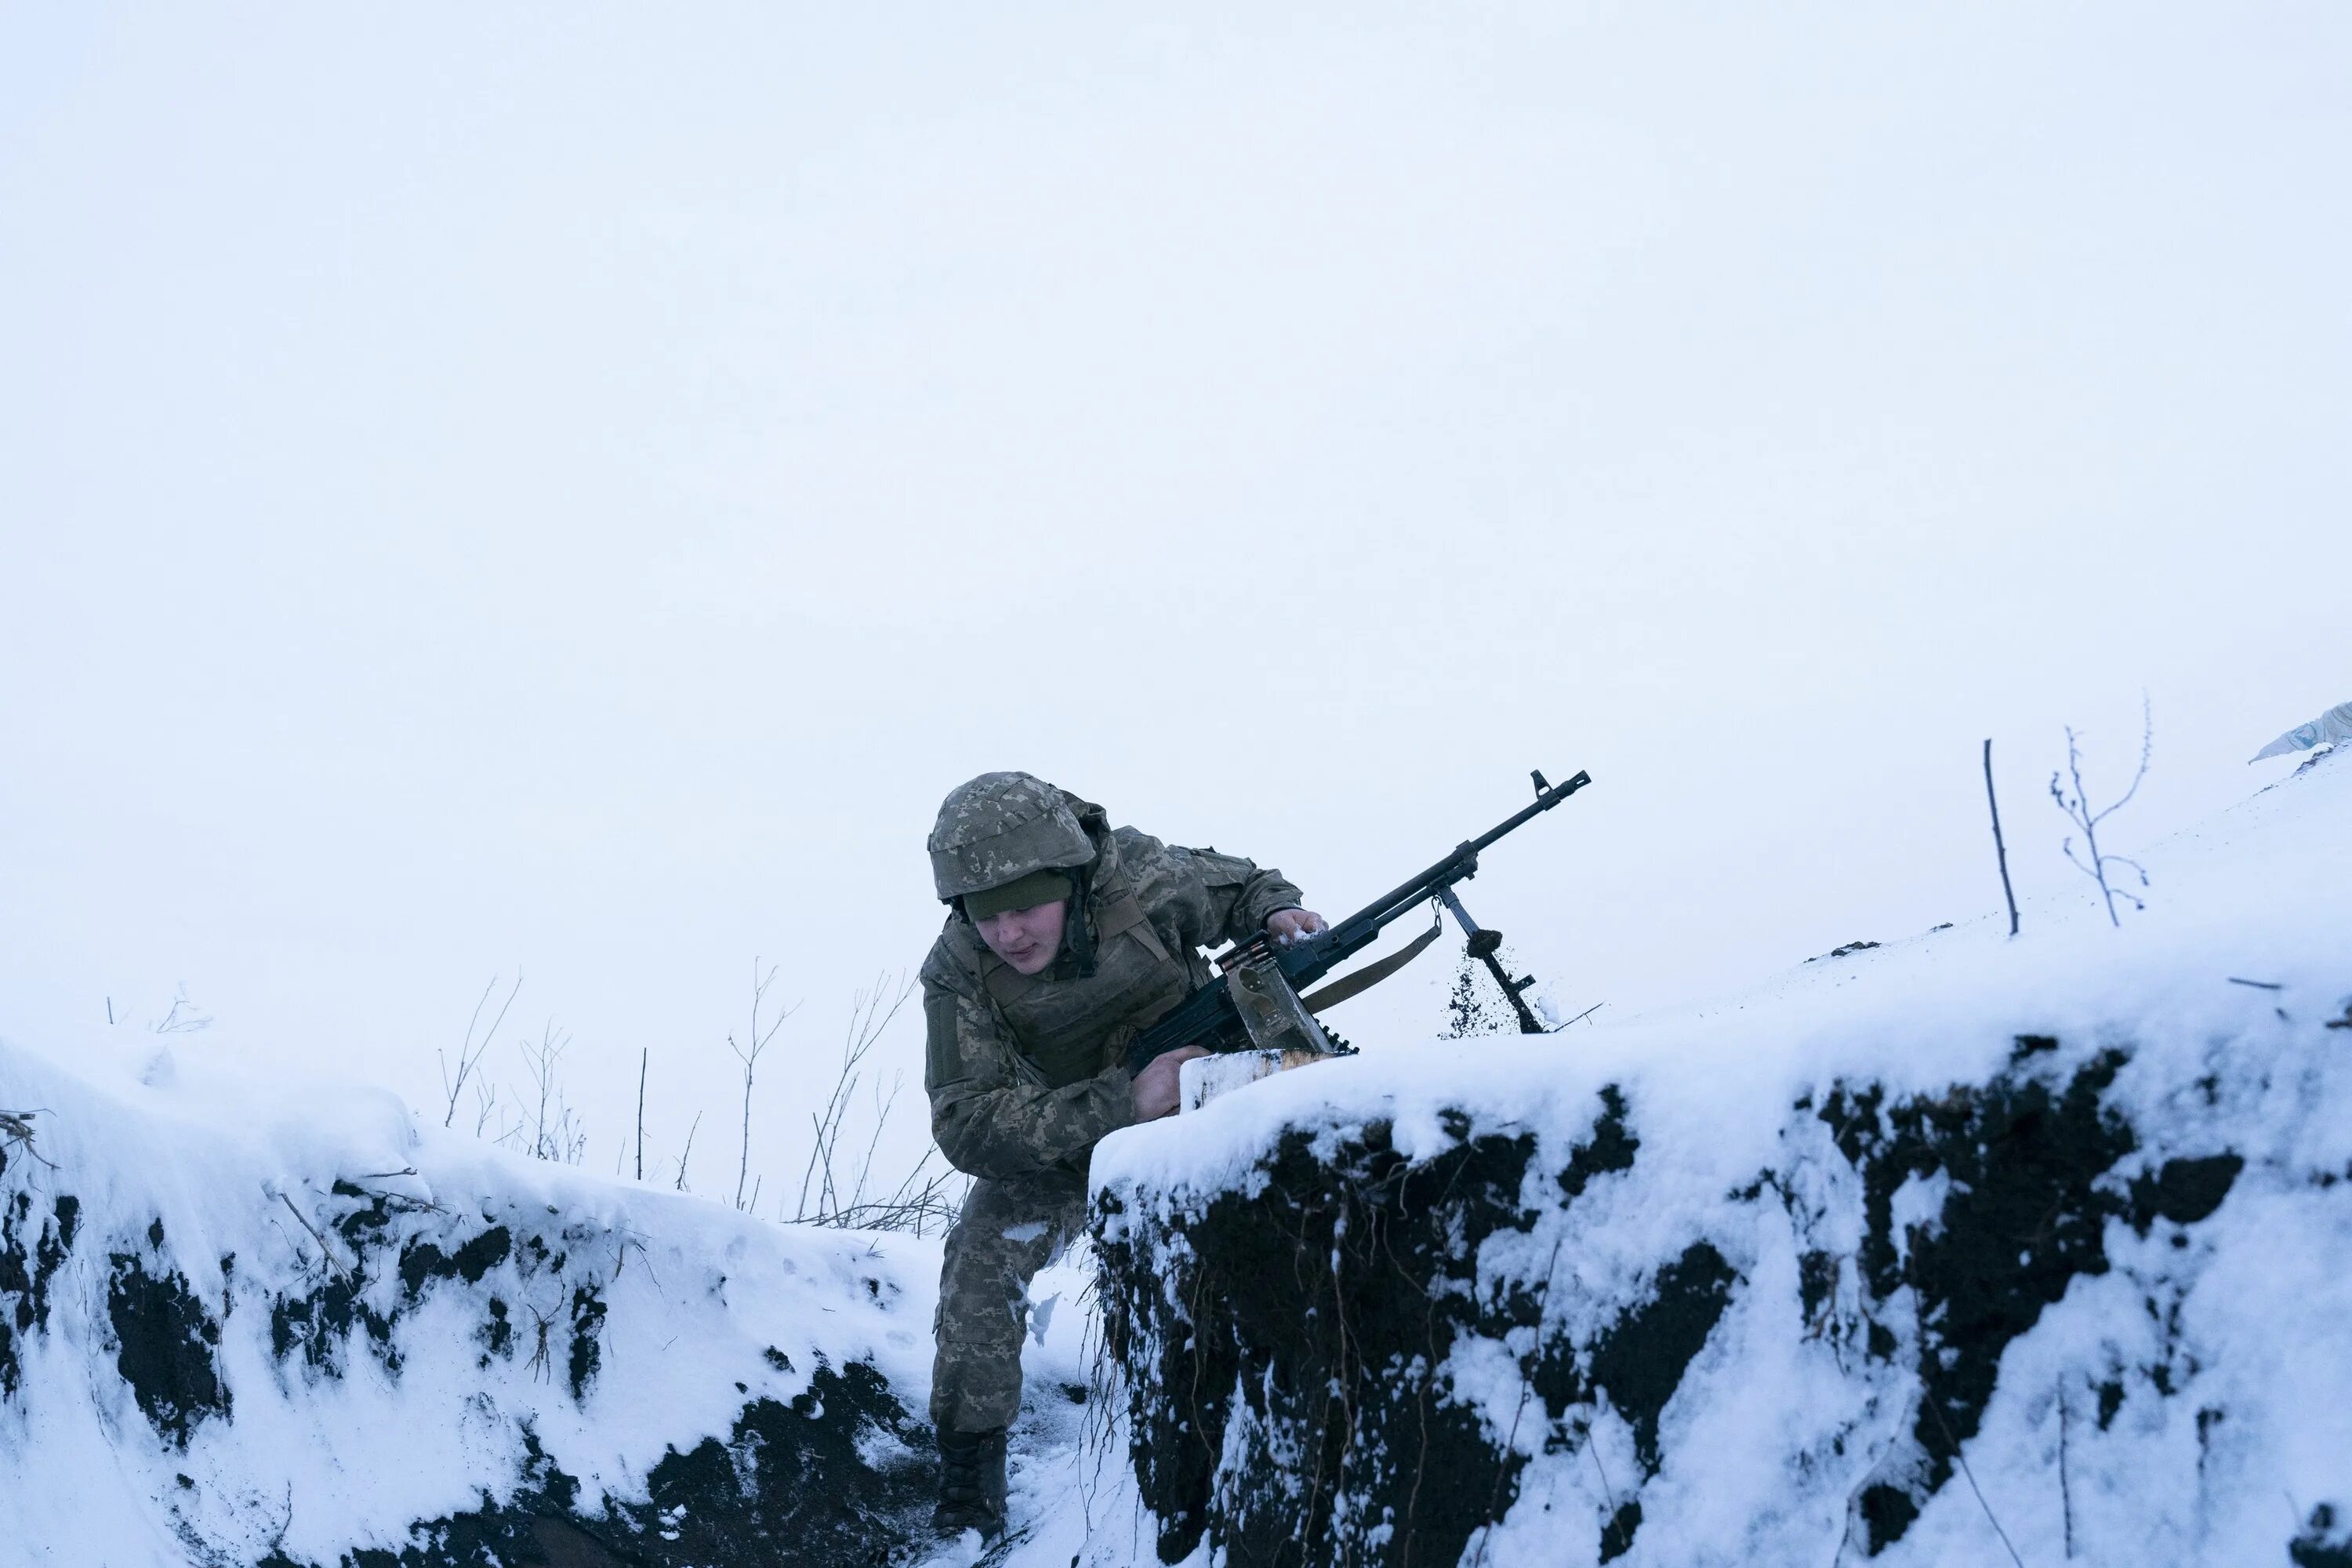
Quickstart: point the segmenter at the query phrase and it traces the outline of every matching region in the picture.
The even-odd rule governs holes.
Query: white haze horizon
[[[492,974],[526,976],[493,1070],[520,1087],[514,1041],[556,1020],[593,1169],[613,1168],[648,1054],[647,1176],[666,1179],[696,1114],[695,1188],[732,1192],[735,1059],[755,956],[801,1007],[761,1067],[751,1167],[789,1195],[855,991],[916,965],[938,923],[920,842],[943,792],[983,769],[1034,770],[1160,837],[1252,855],[1339,915],[1518,807],[1532,767],[1593,785],[1494,850],[1464,897],[1564,1009],[1616,1017],[1728,994],[1851,939],[1894,940],[1999,908],[1978,748],[1990,735],[2020,896],[2085,900],[2045,786],[2075,725],[2099,798],[2128,781],[2149,701],[2154,761],[2107,845],[2129,855],[2291,768],[2245,758],[2352,691],[2342,587],[2352,579],[2352,17],[2323,5],[1953,7],[1766,19],[1673,6],[951,11],[416,5],[387,14],[26,5],[0,16],[0,1036],[68,1054],[104,1037],[388,1086],[438,1119],[437,1066]],[[1332,1021],[1368,1049],[1440,1030],[1451,965],[1435,956]],[[919,1021],[908,1014],[882,1050],[907,1085],[887,1163],[921,1148]],[[141,1036],[182,985],[215,1024],[159,1043]]]

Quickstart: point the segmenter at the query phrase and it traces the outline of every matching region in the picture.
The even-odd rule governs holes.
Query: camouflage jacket
[[[935,1140],[951,1164],[970,1174],[1002,1180],[1080,1165],[1098,1140],[1133,1120],[1130,1078],[1120,1058],[1128,1042],[1213,973],[1200,949],[1250,938],[1275,910],[1301,904],[1302,893],[1276,873],[1238,857],[1169,845],[1130,827],[1108,829],[1100,807],[1083,805],[1079,818],[1097,847],[1084,909],[1095,948],[1093,974],[1080,974],[1068,940],[1054,965],[1036,976],[1022,976],[988,950],[968,921],[951,912],[920,970],[927,1032],[926,1079]]]

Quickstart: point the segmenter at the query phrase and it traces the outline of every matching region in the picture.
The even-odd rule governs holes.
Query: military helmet
[[[928,842],[937,894],[945,902],[1022,879],[1036,872],[1081,867],[1095,858],[1096,850],[1066,793],[1024,772],[992,772],[977,776],[948,793]]]

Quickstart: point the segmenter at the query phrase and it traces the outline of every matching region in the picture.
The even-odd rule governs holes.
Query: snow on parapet
[[[907,1515],[929,1477],[917,1463],[937,1243],[776,1227],[709,1203],[513,1156],[430,1127],[383,1093],[248,1082],[188,1045],[112,1061],[88,1056],[71,1071],[20,1046],[0,1043],[0,1109],[39,1106],[33,1146],[0,1146],[0,1538],[37,1545],[57,1563],[331,1564],[360,1547],[398,1552],[425,1539],[500,1553],[558,1536],[661,1561],[725,1563],[798,1540],[881,1545],[904,1539]]]
[[[1138,1480],[1167,1553],[1221,1548],[1238,1563],[1268,1540],[1324,1541],[1334,1562],[1453,1561],[1516,1563],[1947,1563],[2022,1561],[2235,1563],[2336,1549],[2352,1513],[2352,1282],[2341,1268],[2352,1219],[2352,769],[2330,761],[2159,847],[2147,858],[2159,897],[2119,931],[2090,900],[2030,906],[2021,938],[1990,919],[1801,970],[1743,998],[1567,1034],[1381,1048],[1250,1085],[1181,1120],[1118,1132],[1094,1159],[1112,1332],[1137,1385]],[[1312,1486],[1277,1487],[1285,1454],[1322,1467]]]
[[[1099,1147],[1092,1169],[1097,1185],[1213,1188],[1244,1177],[1250,1160],[1289,1126],[1389,1119],[1410,1139],[1443,1107],[1537,1124],[1556,1116],[1565,1135],[1590,1121],[1591,1095],[1605,1082],[1660,1090],[1659,1111],[1731,1136],[1756,1102],[1787,1104],[1826,1078],[1854,1070],[1915,1093],[1987,1076],[2020,1034],[2232,1032],[2285,1005],[2337,1016],[2352,989],[2352,761],[2285,781],[2147,852],[2158,896],[2119,933],[2085,893],[2031,900],[2018,939],[1993,914],[1829,963],[1801,967],[1738,997],[1589,1026],[1563,1035],[1376,1045],[1365,1054],[1272,1077],[1180,1121],[1126,1129]],[[1761,1151],[1753,1141],[1718,1162],[1728,1169]]]

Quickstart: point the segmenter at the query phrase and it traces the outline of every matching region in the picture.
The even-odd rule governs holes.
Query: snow
[[[1883,1560],[1893,1568],[2007,1561],[1993,1522],[2024,1561],[2271,1562],[2319,1501],[2352,1497],[2352,1030],[2328,1028],[2352,1000],[2352,763],[2326,755],[2231,812],[2149,852],[2148,909],[2112,928],[2092,892],[2027,905],[2019,938],[1996,916],[1801,967],[1749,995],[1542,1037],[1394,1044],[1265,1079],[1102,1143],[1092,1178],[1140,1216],[1254,1181],[1257,1161],[1293,1128],[1332,1141],[1377,1120],[1416,1158],[1454,1142],[1442,1111],[1538,1137],[1529,1192],[1594,1131],[1604,1085],[1621,1087],[1642,1151],[1528,1233],[1497,1233],[1476,1258],[1480,1282],[1547,1279],[1545,1331],[1585,1342],[1651,1289],[1660,1263],[1706,1239],[1740,1276],[1729,1307],[1667,1408],[1629,1563],[1829,1563],[1857,1487],[1898,1455],[1916,1396],[1899,1379],[1853,1375],[1796,1310],[1800,1255],[1857,1247],[1860,1206],[1824,1125],[1790,1109],[1841,1080],[1923,1095],[2001,1072],[2021,1034],[2058,1039],[2047,1070],[2063,1078],[2111,1045],[2132,1052],[2106,1095],[2142,1143],[2112,1175],[2126,1183],[2163,1160],[2234,1150],[2247,1164],[2218,1212],[2193,1226],[2107,1224],[2108,1272],[2081,1278],[2009,1348],[1966,1465]],[[50,1285],[50,1330],[16,1335],[22,1384],[0,1404],[0,1561],[129,1568],[400,1546],[409,1527],[521,1484],[528,1434],[593,1497],[638,1498],[661,1456],[726,1430],[746,1398],[802,1394],[815,1364],[870,1360],[919,1415],[928,1395],[939,1243],[756,1223],[712,1202],[520,1158],[439,1128],[391,1096],[331,1083],[258,1079],[193,1044],[114,1035],[0,1044],[0,1109],[36,1108],[39,1163],[11,1151],[0,1200],[25,1193],[36,1230],[58,1192],[81,1199],[83,1233]],[[340,1346],[340,1377],[272,1352],[269,1300],[314,1290],[341,1268],[338,1180],[380,1194],[451,1247],[493,1222],[577,1256],[559,1289],[517,1249],[487,1280],[525,1314],[559,1314],[583,1275],[604,1292],[597,1373],[577,1398],[561,1367],[478,1354],[467,1296],[428,1293],[395,1318],[396,1375],[356,1331]],[[1008,1568],[1087,1568],[1157,1560],[1098,1365],[1093,1271],[1084,1249],[1040,1275],[1012,1468],[1016,1538],[989,1559]],[[1580,1442],[1549,1452],[1518,1367],[1528,1343],[1469,1341],[1445,1370],[1452,1394],[1529,1458],[1508,1515],[1474,1547],[1491,1568],[1594,1562],[1600,1524],[1642,1474],[1631,1427],[1604,1411]],[[113,1370],[107,1258],[155,1256],[150,1225],[221,1331],[217,1359],[234,1416],[195,1419],[184,1452],[161,1437]],[[1933,1226],[1947,1195],[1942,1174],[1897,1194],[1897,1222]],[[1789,1205],[1736,1200],[1768,1168],[1791,1186]],[[932,1552],[929,1568],[965,1568],[982,1554],[971,1537]],[[2095,1384],[2116,1378],[2129,1390],[2103,1427]],[[386,1270],[362,1294],[389,1313],[402,1288]],[[2154,1397],[2146,1375],[2162,1366],[2184,1396]]]
[[[2274,1008],[2337,1016],[2352,976],[2352,763],[2291,779],[2210,825],[2179,836],[2147,856],[2155,881],[2148,910],[2118,933],[2090,898],[2028,904],[2018,939],[1999,915],[1803,968],[1738,999],[1544,1036],[1394,1045],[1277,1077],[1177,1121],[1123,1131],[1101,1147],[1094,1165],[1097,1184],[1148,1192],[1223,1187],[1239,1178],[1285,1127],[1394,1121],[1399,1150],[1447,1142],[1436,1116],[1446,1107],[1518,1121],[1571,1138],[1589,1131],[1599,1086],[1619,1082],[1645,1107],[1645,1127],[1675,1131],[1709,1178],[1763,1163],[1778,1136],[1780,1110],[1838,1073],[1875,1079],[1904,1093],[1981,1079],[2000,1066],[2016,1034],[2110,1035],[2179,1044],[2263,1026]],[[2228,984],[2231,976],[2261,979],[2279,991]]]
[[[37,1106],[37,1162],[11,1157],[0,1197],[25,1193],[37,1228],[58,1192],[81,1200],[81,1232],[50,1286],[50,1331],[18,1335],[23,1384],[0,1412],[0,1561],[134,1568],[207,1560],[249,1562],[274,1544],[299,1560],[332,1562],[355,1546],[399,1547],[411,1523],[479,1506],[484,1489],[503,1499],[522,1475],[526,1428],[589,1496],[644,1497],[646,1473],[667,1450],[725,1434],[747,1398],[802,1394],[817,1364],[870,1359],[895,1387],[918,1397],[927,1385],[939,1243],[759,1224],[714,1203],[524,1159],[428,1125],[390,1096],[331,1085],[261,1082],[187,1046],[125,1052],[116,1039],[91,1037],[68,1066],[15,1044],[0,1045],[0,1108]],[[430,1290],[394,1321],[396,1373],[357,1331],[333,1347],[340,1377],[272,1350],[271,1300],[309,1293],[352,1265],[334,1217],[358,1206],[330,1190],[338,1180],[394,1198],[452,1247],[492,1223],[511,1226],[517,1247],[481,1283],[510,1303],[522,1349],[508,1358],[479,1353],[480,1293]],[[108,1259],[118,1253],[176,1268],[220,1328],[219,1372],[232,1399],[230,1416],[195,1420],[184,1453],[161,1439],[114,1371]],[[602,1289],[597,1370],[583,1399],[572,1396],[564,1363],[573,1291],[584,1281]],[[362,1300],[387,1316],[402,1304],[402,1280],[381,1269]],[[535,1313],[556,1321],[552,1357],[532,1364]],[[561,1271],[528,1255],[532,1237],[577,1256]]]
[[[1744,1282],[1664,1414],[1662,1468],[1642,1490],[1644,1521],[1626,1563],[1824,1563],[1841,1547],[1850,1500],[1914,1416],[1901,1382],[1849,1375],[1794,1313],[1801,1251],[1854,1251],[1859,1198],[1819,1119],[1790,1112],[1842,1082],[1880,1082],[1897,1099],[1994,1077],[2025,1034],[2060,1041],[2045,1070],[2059,1082],[2111,1046],[2131,1052],[2104,1103],[2130,1120],[2141,1144],[2109,1177],[2126,1184],[2165,1161],[2235,1151],[2248,1163],[2219,1212],[2195,1226],[2107,1224],[2108,1273],[2082,1277],[2006,1351],[1994,1398],[1957,1475],[1883,1561],[1894,1565],[2007,1561],[1992,1521],[2027,1561],[2086,1562],[2237,1561],[2250,1542],[2274,1557],[2320,1500],[2352,1499],[2352,1034],[2337,1027],[2352,1001],[2352,765],[2326,760],[2149,854],[2148,910],[2111,927],[2087,879],[2078,899],[2030,905],[2016,940],[2000,916],[1804,966],[1754,994],[1706,1006],[1540,1037],[1412,1044],[1279,1075],[1169,1121],[1124,1131],[1097,1151],[1093,1177],[1134,1215],[1177,1215],[1251,1176],[1286,1130],[1307,1129],[1330,1142],[1373,1121],[1391,1123],[1398,1150],[1423,1158],[1453,1142],[1438,1113],[1465,1111],[1477,1132],[1533,1131],[1546,1174],[1592,1132],[1603,1085],[1622,1086],[1642,1148],[1633,1170],[1602,1176],[1566,1211],[1531,1191],[1549,1217],[1529,1234],[1494,1237],[1477,1258],[1481,1286],[1549,1277],[1546,1330],[1583,1342],[1643,1296],[1659,1265],[1701,1238],[1718,1248]],[[1567,1452],[1543,1453],[1512,1357],[1465,1352],[1449,1370],[1454,1394],[1531,1458],[1516,1507],[1478,1549],[1492,1565],[1594,1562],[1600,1527],[1638,1474],[1622,1424],[1604,1419]],[[1949,1179],[1939,1173],[1896,1194],[1896,1227],[1937,1223]],[[1824,1187],[1787,1205],[1737,1198],[1765,1170]],[[2131,1391],[2106,1430],[2095,1417],[2093,1384],[2118,1377]],[[2063,1399],[2073,1520],[2053,1473]],[[2183,1397],[2147,1394],[2149,1368],[2167,1368]]]

